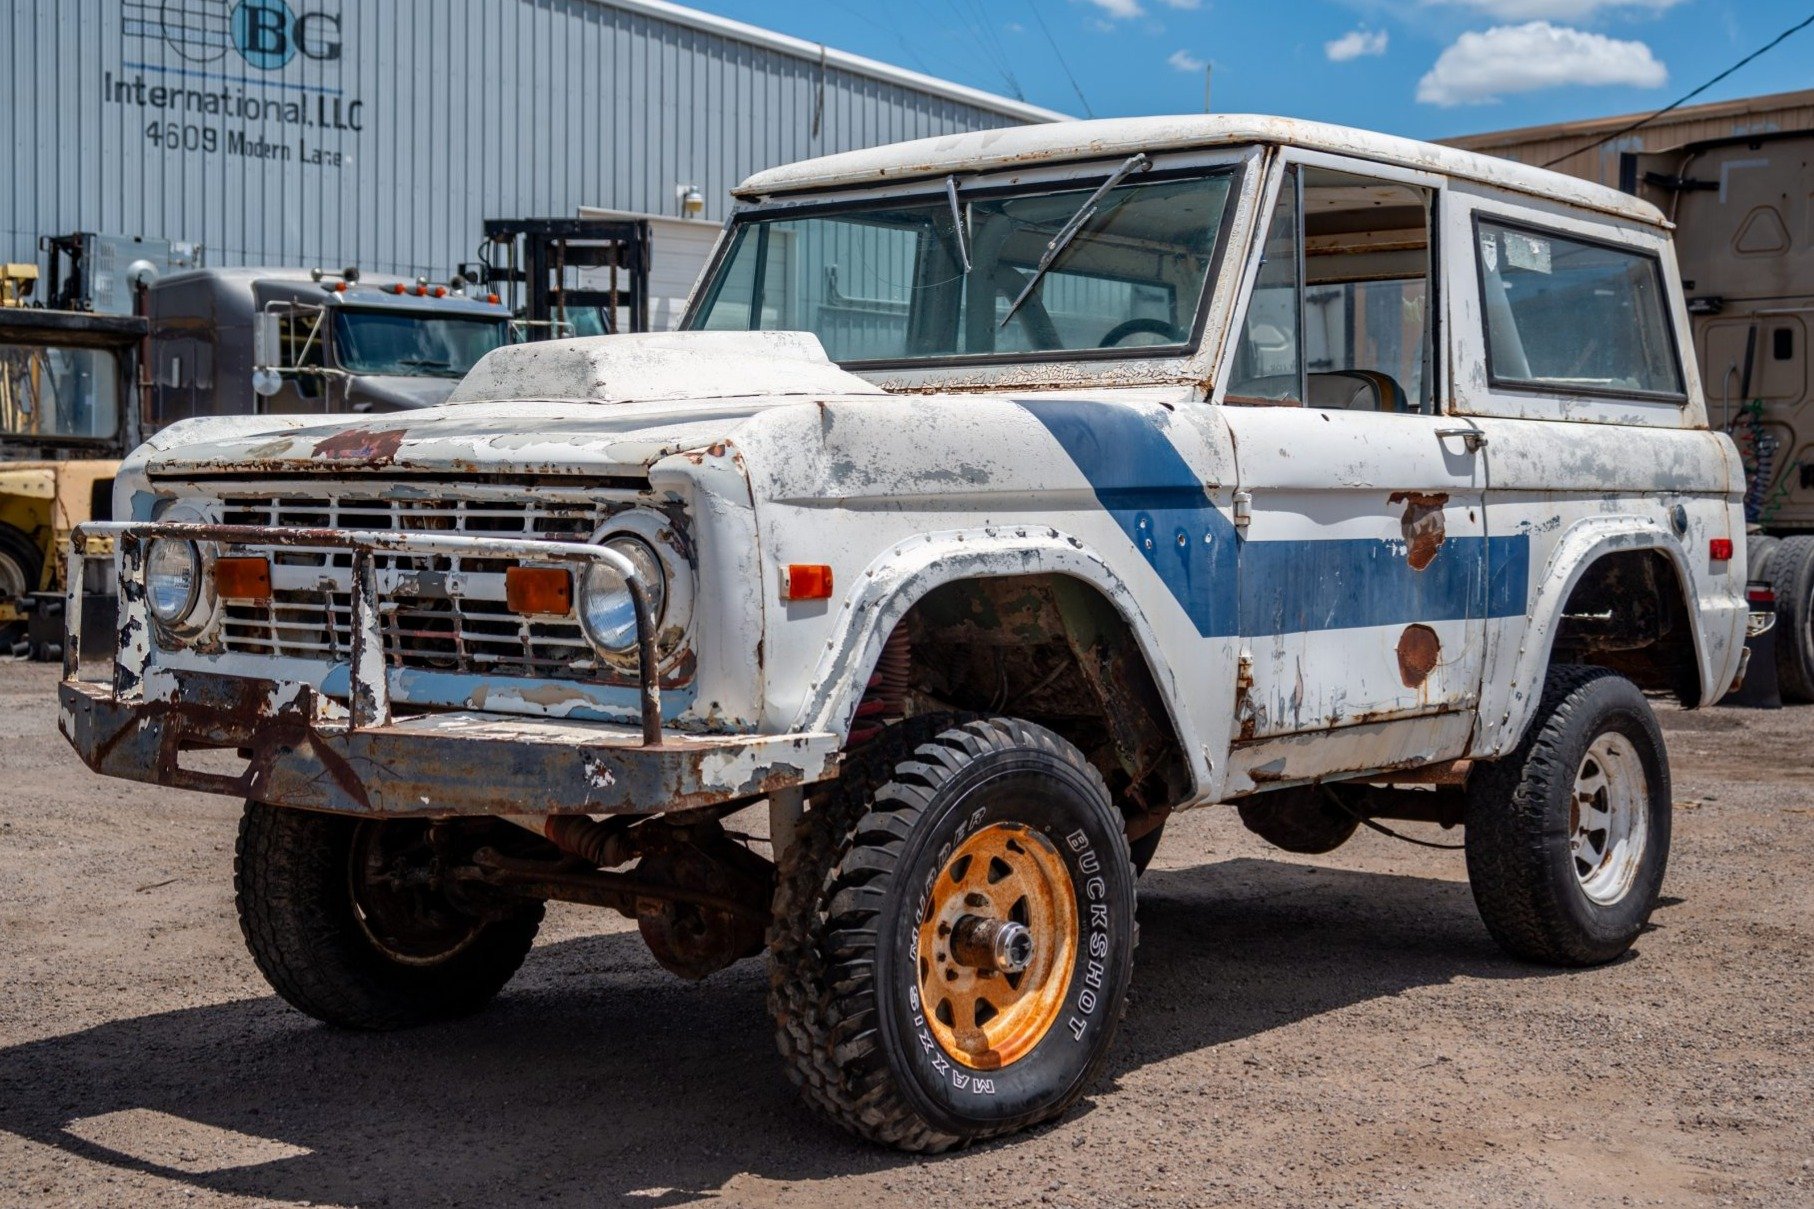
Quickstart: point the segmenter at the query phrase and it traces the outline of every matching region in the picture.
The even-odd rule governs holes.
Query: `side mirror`
[[[282,378],[278,371],[282,360],[280,318],[276,313],[260,311],[253,316],[253,362],[252,389],[262,397],[269,397],[281,390]]]

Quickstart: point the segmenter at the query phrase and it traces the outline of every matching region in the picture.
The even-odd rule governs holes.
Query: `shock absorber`
[[[846,746],[855,748],[879,735],[888,721],[904,715],[911,663],[910,641],[905,627],[897,627],[886,641],[856,709]]]

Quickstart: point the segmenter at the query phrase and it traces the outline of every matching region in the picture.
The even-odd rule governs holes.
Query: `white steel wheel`
[[[1630,741],[1617,732],[1601,733],[1589,747],[1577,772],[1570,815],[1571,831],[1570,846],[1576,874],[1587,897],[1599,905],[1612,905],[1627,896],[1643,863],[1648,838],[1649,790],[1643,764]]]

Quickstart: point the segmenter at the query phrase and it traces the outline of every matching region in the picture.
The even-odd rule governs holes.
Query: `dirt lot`
[[[489,1012],[463,1023],[386,1037],[334,1033],[292,1012],[268,992],[240,945],[229,894],[236,803],[92,777],[56,736],[50,669],[0,665],[0,1198],[9,1204],[488,1204],[509,1203],[814,1205],[1463,1204],[1814,1204],[1814,1018],[1808,1007],[1814,935],[1814,710],[1663,715],[1675,765],[1676,843],[1663,906],[1633,955],[1609,968],[1560,975],[1501,959],[1476,919],[1459,854],[1414,848],[1369,833],[1314,864],[1269,850],[1220,810],[1178,819],[1143,887],[1137,985],[1108,1077],[1066,1120],[1028,1135],[945,1158],[915,1159],[876,1150],[824,1129],[790,1098],[770,1044],[758,962],[685,986],[660,971],[617,917],[558,905],[523,972]]]

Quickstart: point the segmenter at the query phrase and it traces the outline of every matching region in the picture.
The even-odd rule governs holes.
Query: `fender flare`
[[[915,536],[882,551],[863,572],[856,587],[844,599],[833,635],[815,668],[793,730],[847,734],[861,695],[889,634],[914,606],[933,589],[959,580],[1051,574],[1074,578],[1098,590],[1130,628],[1164,701],[1167,718],[1200,785],[1208,772],[1198,764],[1200,745],[1193,741],[1193,730],[1179,715],[1179,702],[1154,628],[1126,583],[1101,556],[1076,538],[1050,527],[1013,526],[946,530]]]
[[[1638,551],[1656,551],[1668,558],[1682,591],[1700,680],[1702,707],[1718,699],[1736,673],[1737,647],[1741,646],[1745,605],[1741,599],[1736,606],[1737,633],[1711,633],[1703,618],[1708,602],[1695,599],[1695,580],[1684,547],[1674,534],[1653,521],[1626,516],[1589,518],[1574,523],[1557,542],[1547,562],[1530,605],[1506,697],[1506,710],[1496,723],[1483,718],[1474,754],[1482,759],[1503,756],[1517,744],[1534,717],[1564,606],[1587,569],[1606,555]]]

